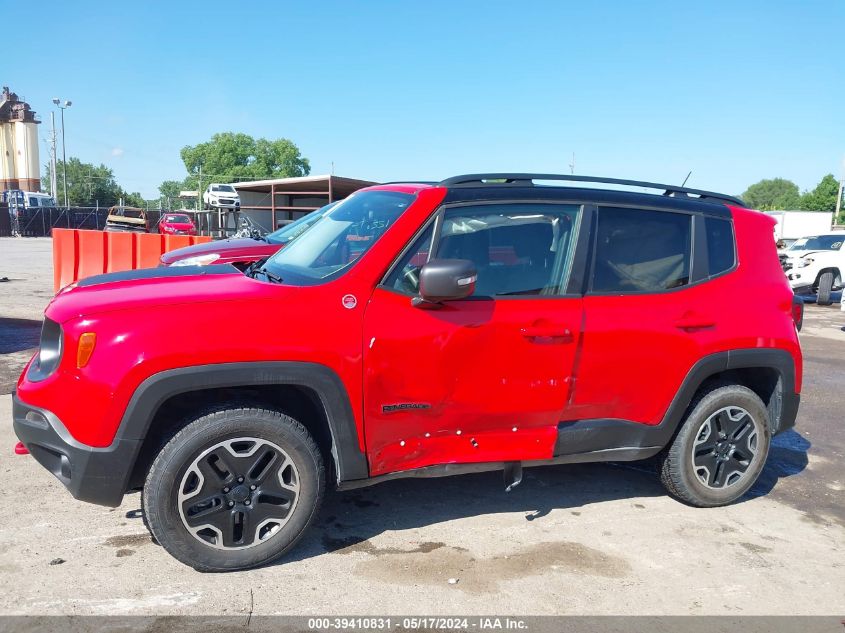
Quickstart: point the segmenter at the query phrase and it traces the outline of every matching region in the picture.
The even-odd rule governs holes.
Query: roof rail
[[[439,182],[439,186],[534,186],[534,180],[553,180],[621,185],[635,187],[663,190],[663,195],[670,196],[685,196],[694,195],[702,199],[724,202],[743,207],[747,206],[740,198],[720,193],[665,184],[622,179],[571,175],[528,173],[485,173],[461,175],[452,177]]]

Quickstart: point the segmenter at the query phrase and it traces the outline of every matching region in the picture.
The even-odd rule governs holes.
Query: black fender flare
[[[648,458],[661,450],[672,440],[696,393],[708,379],[725,371],[736,369],[762,368],[775,370],[780,378],[769,405],[773,435],[794,427],[801,396],[795,392],[795,366],[793,358],[786,350],[770,348],[739,349],[715,353],[700,359],[687,373],[660,423],[648,425],[621,419],[588,419],[561,422],[558,426],[558,435],[554,455],[558,462],[564,457],[570,461],[626,461]]]
[[[838,287],[835,282],[838,277],[840,284],[843,282],[842,270],[838,267],[834,265],[835,266],[828,266],[821,269],[817,275],[813,284],[814,288],[818,286],[822,275],[827,272],[831,272],[834,273],[834,288]]]
[[[772,420],[773,434],[793,427],[797,413],[800,397],[795,391],[795,363],[789,352],[783,349],[767,348],[737,349],[709,355],[698,361],[688,373],[659,426],[666,426],[671,437],[684,415],[695,394],[706,380],[714,375],[727,370],[755,368],[774,369],[779,375],[780,383],[773,397],[778,400],[775,404],[779,420]]]
[[[126,407],[113,444],[123,441],[135,442],[139,447],[146,438],[149,427],[162,405],[173,396],[206,389],[275,385],[288,385],[302,387],[315,393],[325,412],[331,438],[331,452],[339,481],[369,477],[367,457],[360,449],[356,423],[347,392],[339,376],[330,368],[316,363],[281,361],[257,361],[201,365],[167,370],[150,376],[138,386]]]

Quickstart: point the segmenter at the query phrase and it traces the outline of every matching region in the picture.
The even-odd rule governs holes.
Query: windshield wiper
[[[283,283],[282,277],[271,272],[262,267],[257,270],[258,273],[262,274],[270,281],[277,283]]]

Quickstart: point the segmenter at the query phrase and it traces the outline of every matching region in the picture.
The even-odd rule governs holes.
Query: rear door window
[[[692,219],[688,214],[628,208],[601,207],[598,211],[595,254],[591,290],[597,293],[637,293],[660,292],[690,284],[691,231]]]

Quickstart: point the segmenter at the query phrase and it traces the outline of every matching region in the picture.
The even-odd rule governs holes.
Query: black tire
[[[831,295],[834,279],[834,273],[831,271],[826,271],[821,274],[819,278],[817,294],[817,304],[826,306],[831,304]]]
[[[151,541],[156,545],[160,546],[160,544],[153,533],[148,521],[146,511],[144,504],[144,496],[142,493],[140,496],[140,509],[142,521],[144,526],[150,534]]]
[[[771,430],[767,409],[759,397],[751,390],[743,386],[732,384],[714,386],[699,393],[689,407],[689,412],[675,438],[658,457],[658,465],[661,481],[671,496],[687,504],[698,507],[714,507],[730,504],[744,495],[757,480],[765,464],[771,441]],[[745,426],[737,429],[738,437],[734,446],[729,439],[732,433],[728,427],[727,439],[722,440],[722,428],[725,423]],[[746,414],[749,419],[742,418],[740,411]],[[749,422],[754,430],[747,430]],[[737,422],[731,416],[740,417]],[[709,459],[714,462],[710,468]],[[739,473],[745,463],[745,470]]]
[[[316,517],[325,490],[325,472],[320,451],[310,434],[299,422],[277,411],[253,408],[237,408],[233,405],[195,419],[177,433],[158,454],[149,471],[142,494],[145,520],[154,538],[176,559],[204,573],[243,570],[266,564],[280,557],[296,543]],[[199,523],[215,521],[222,529],[194,525],[189,529],[189,522]],[[265,518],[268,511],[278,513],[278,520]],[[193,502],[194,497],[208,498],[209,504]],[[256,471],[264,457],[271,454],[270,461]],[[285,476],[291,480],[289,493]]]

